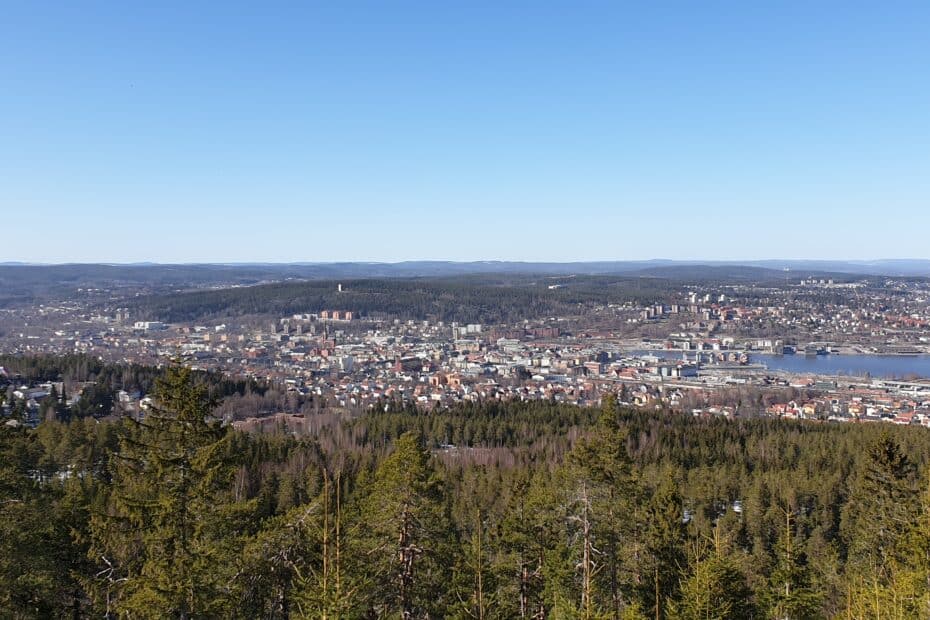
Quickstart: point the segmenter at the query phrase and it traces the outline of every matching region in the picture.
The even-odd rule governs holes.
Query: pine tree
[[[261,530],[245,542],[238,564],[239,568],[235,581],[235,596],[240,617],[251,617],[277,620],[300,616],[295,611],[299,574],[319,551],[307,537],[301,522],[312,507],[307,506],[295,509],[287,514],[263,520]]]
[[[380,465],[360,493],[361,497],[355,517],[359,520],[357,545],[353,555],[357,577],[371,583],[367,590],[368,604],[378,616],[397,614],[404,620],[432,616],[442,616],[449,603],[446,597],[452,562],[451,530],[442,482],[434,468],[429,452],[422,447],[420,438],[412,433],[405,433],[395,441],[393,452]]]
[[[238,611],[242,617],[260,617],[270,620],[292,618],[332,619],[353,617],[352,600],[356,593],[344,574],[342,550],[344,539],[341,524],[340,492],[327,482],[320,496],[283,514],[266,519],[261,528],[244,546],[237,580],[237,598],[241,601]]]
[[[306,532],[305,537],[317,552],[313,558],[297,570],[297,590],[295,598],[296,617],[329,620],[352,617],[361,613],[358,603],[362,586],[368,584],[364,577],[357,577],[349,570],[348,549],[348,539],[358,535],[357,529],[361,524],[349,524],[345,516],[344,483],[341,472],[323,471],[323,487],[318,498],[308,506],[297,508],[291,512],[302,516],[296,525]]]
[[[512,589],[515,599],[509,606],[516,611],[514,615],[522,619],[545,617],[547,610],[545,592],[552,591],[554,583],[562,581],[560,573],[554,574],[548,570],[549,563],[564,545],[560,524],[554,513],[554,498],[551,477],[541,468],[534,478],[528,473],[519,473],[513,480],[510,491],[510,498],[501,527],[501,545],[504,553],[509,559],[512,578],[517,584]]]
[[[580,578],[579,600],[582,617],[592,617],[601,607],[613,618],[619,618],[624,609],[631,601],[631,592],[642,575],[624,574],[626,557],[631,547],[628,537],[635,528],[635,512],[633,508],[638,492],[637,483],[626,447],[626,434],[619,425],[616,401],[612,394],[604,398],[599,418],[593,436],[579,443],[571,455],[567,473],[568,478],[565,501],[568,512],[569,528],[576,540],[577,556],[576,562]]]
[[[51,422],[58,421],[66,421],[68,417],[68,412],[63,397],[59,397],[57,389],[53,384],[47,397],[42,401],[41,408],[40,418],[45,421]]]
[[[456,562],[453,586],[458,600],[456,617],[483,620],[506,617],[502,609],[511,602],[497,600],[497,572],[493,559],[487,518],[480,508],[475,508],[473,518],[467,523],[469,530],[463,533],[462,540],[456,554]],[[517,610],[513,608],[514,615]]]

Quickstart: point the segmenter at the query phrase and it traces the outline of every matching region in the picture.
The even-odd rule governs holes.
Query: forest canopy
[[[16,422],[0,425],[0,617],[212,618],[876,618],[921,618],[930,610],[930,496],[927,477],[930,437],[925,429],[764,419],[730,420],[624,408],[608,397],[599,410],[546,402],[467,405],[431,412],[391,405],[358,415],[312,414],[328,419],[311,435],[241,433],[217,418],[208,378],[176,366],[154,378],[154,405],[144,416],[102,420],[78,416],[29,429]]]

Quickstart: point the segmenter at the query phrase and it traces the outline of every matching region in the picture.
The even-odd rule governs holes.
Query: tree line
[[[102,417],[113,413],[118,391],[146,395],[153,391],[159,378],[166,373],[165,367],[131,363],[108,363],[98,358],[82,354],[48,355],[6,355],[0,355],[0,366],[8,375],[0,379],[0,387],[4,387],[8,393],[15,384],[32,385],[42,383],[53,383],[52,392],[42,403],[42,419],[57,419],[62,421],[89,416]],[[248,402],[263,399],[270,387],[264,382],[253,379],[234,379],[215,371],[197,370],[192,373],[194,380],[206,387],[209,397],[220,403],[229,398],[241,398]],[[14,413],[21,413],[26,403],[19,401],[13,403]],[[80,395],[79,399],[68,405],[67,400],[70,395]],[[276,395],[275,402],[285,399],[282,395]]]
[[[428,413],[390,403],[358,417],[332,413],[313,436],[237,433],[213,416],[217,401],[206,381],[188,369],[172,367],[155,378],[154,405],[142,418],[101,421],[88,417],[44,423],[32,430],[12,422],[0,425],[0,617],[204,618],[671,618],[924,618],[930,613],[930,500],[927,475],[930,435],[923,429],[768,420],[722,420],[627,409],[608,397],[599,410],[552,403],[487,403]]]
[[[205,318],[264,314],[285,315],[333,309],[354,311],[357,316],[372,318],[394,317],[495,324],[520,322],[527,317],[537,318],[577,314],[582,308],[596,304],[632,302],[651,303],[670,300],[675,286],[670,281],[658,278],[621,276],[585,276],[562,278],[539,276],[461,276],[453,278],[405,278],[291,282],[225,289],[193,291],[135,298],[126,302],[135,316],[172,322],[197,320]],[[552,284],[560,284],[558,288],[548,288]]]

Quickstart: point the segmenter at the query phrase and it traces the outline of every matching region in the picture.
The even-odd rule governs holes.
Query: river
[[[750,358],[751,363],[765,364],[769,369],[801,374],[836,375],[863,376],[867,373],[876,378],[896,378],[915,377],[930,378],[930,355],[902,355],[836,354],[809,356],[803,354],[787,355],[777,355],[752,352]],[[673,360],[682,360],[682,352],[668,351],[636,351],[640,355],[651,354]],[[694,354],[690,351],[688,357],[693,359]]]
[[[930,355],[876,355],[860,354],[838,355],[834,354],[811,356],[803,355],[775,355],[753,354],[750,359],[755,362],[764,363],[769,369],[786,371],[794,373],[830,375],[848,375],[861,376],[867,373],[873,377],[881,378],[930,377]]]

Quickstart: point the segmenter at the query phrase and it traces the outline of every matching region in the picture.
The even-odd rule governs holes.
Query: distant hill
[[[56,265],[0,264],[0,306],[15,303],[39,303],[43,300],[66,297],[79,288],[101,288],[111,290],[140,288],[164,291],[247,286],[273,282],[381,278],[444,278],[466,276],[534,275],[539,276],[635,276],[697,281],[716,280],[769,280],[784,278],[786,270],[794,276],[812,276],[827,277],[847,274],[918,277],[930,277],[930,260],[893,259],[870,261],[816,261],[794,260],[734,261],[677,261],[656,259],[641,261],[536,262],[500,261],[455,262],[451,261],[413,261],[393,263],[355,262],[271,264],[265,263],[222,264],[62,264]]]
[[[887,259],[871,261],[777,260],[735,261],[685,261],[654,259],[638,261],[530,262],[510,261],[411,261],[391,263],[368,262],[187,264],[68,264],[46,265],[11,263],[0,263],[0,286],[21,283],[94,283],[98,282],[170,284],[196,284],[221,281],[236,281],[252,283],[265,279],[300,278],[311,279],[381,277],[416,277],[495,273],[500,274],[607,275],[659,269],[707,267],[754,267],[771,270],[790,270],[829,273],[855,273],[869,275],[911,275],[930,276],[930,260],[916,259]]]
[[[796,260],[773,260],[749,261],[741,263],[750,266],[757,266],[775,269],[810,270],[825,272],[836,272],[869,275],[900,276],[930,276],[930,260],[924,259],[880,259],[869,261]]]
[[[522,275],[481,274],[442,277],[345,279],[339,280],[311,280],[222,289],[207,289],[177,293],[148,295],[127,299],[125,303],[135,317],[172,322],[270,313],[280,316],[296,313],[317,312],[325,309],[352,310],[361,318],[392,317],[487,323],[511,323],[540,317],[576,314],[586,305],[608,302],[622,303],[626,301],[648,303],[665,300],[670,292],[667,279],[636,276],[584,276],[553,279]],[[559,288],[549,288],[552,283],[560,284]],[[337,287],[340,282],[344,285],[341,293]]]
[[[699,264],[690,265],[677,264],[661,266],[649,267],[628,272],[632,275],[648,276],[673,280],[716,281],[761,281],[782,280],[785,276],[785,271],[755,266]],[[816,272],[810,272],[811,277]]]

